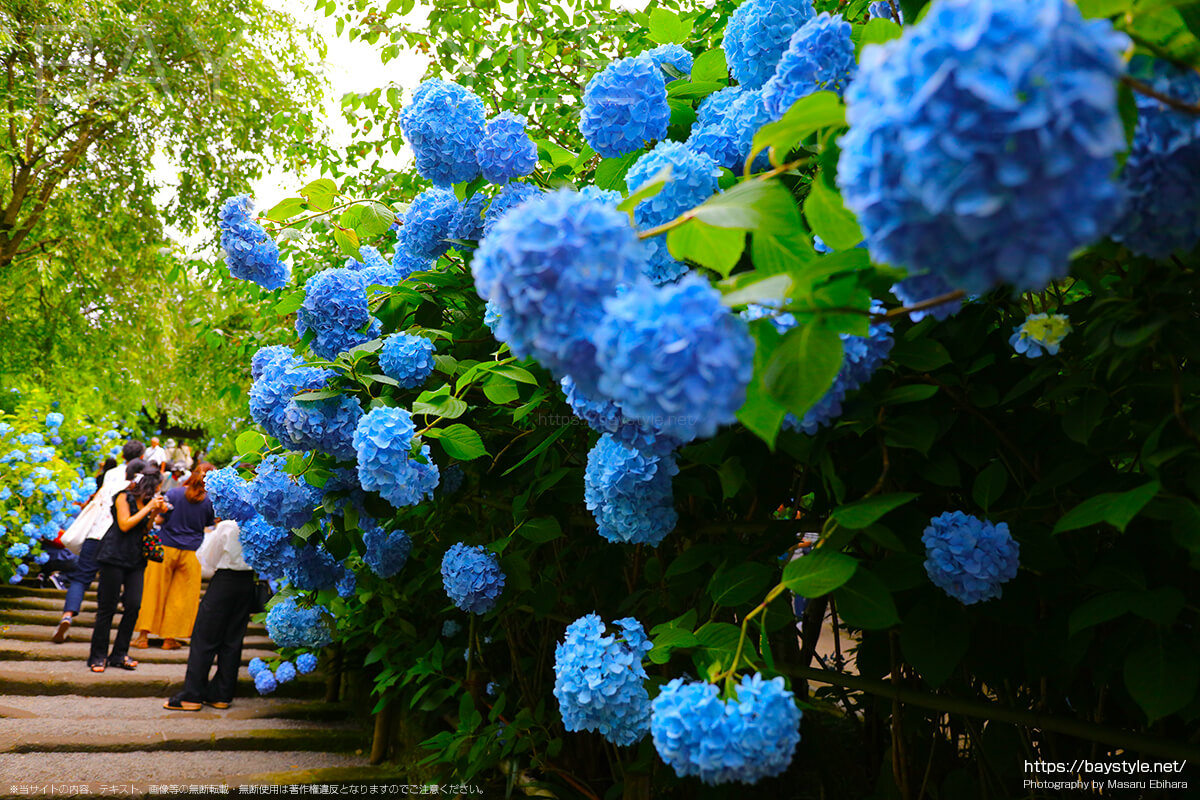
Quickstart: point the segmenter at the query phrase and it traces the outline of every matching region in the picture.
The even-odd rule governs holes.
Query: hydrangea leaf
[[[723,277],[727,277],[740,260],[746,240],[746,231],[735,228],[720,228],[695,219],[670,231],[667,237],[667,245],[672,257],[681,260],[688,260],[715,270]]]
[[[654,664],[664,664],[668,662],[673,650],[677,648],[691,648],[700,644],[699,640],[691,631],[676,627],[668,627],[655,636],[653,640],[654,646],[648,655],[648,659]]]
[[[680,81],[667,88],[669,98],[681,100],[704,98],[724,88],[725,84],[712,81]]]
[[[905,617],[900,632],[900,644],[904,657],[914,665],[927,683],[935,688],[944,683],[951,675],[967,651],[970,643],[970,628],[961,605],[944,596],[936,595],[920,601]]]
[[[712,197],[686,214],[690,218],[698,219],[713,226],[785,234],[799,227],[799,216],[790,192],[778,182],[754,181],[743,182],[728,190]]]
[[[731,308],[756,303],[771,305],[786,303],[792,288],[791,276],[779,274],[763,276],[754,271],[740,274],[721,283],[720,287],[725,294],[722,299],[723,304]]]
[[[307,202],[302,198],[285,198],[266,212],[265,217],[273,221],[281,222],[291,218],[307,208]]]
[[[274,307],[274,312],[279,315],[282,316],[296,312],[303,304],[305,297],[305,293],[302,289],[291,293],[282,298]]]
[[[247,430],[240,434],[235,441],[235,445],[239,454],[243,454],[259,450],[266,442],[265,437],[257,431],[253,430]]]
[[[1008,483],[1008,473],[1003,463],[999,461],[995,461],[980,472],[974,482],[972,490],[972,497],[978,506],[987,512],[995,501],[1003,495]]]
[[[328,210],[333,206],[334,200],[338,193],[337,185],[332,179],[322,178],[311,182],[301,189],[300,193],[307,201],[308,205],[315,209],[323,211]]]
[[[717,605],[728,607],[738,606],[760,597],[771,584],[774,570],[765,564],[753,562],[739,563],[728,569],[723,568],[718,570],[711,579],[708,588],[708,594]]]
[[[635,207],[644,200],[658,195],[672,178],[672,166],[667,164],[653,176],[646,181],[635,191],[617,205],[618,210],[628,212],[632,217]]]
[[[868,527],[889,512],[914,500],[919,494],[908,492],[894,492],[880,495],[841,506],[833,512],[832,517],[840,525],[847,528],[858,530]]]
[[[868,21],[859,34],[856,43],[856,56],[861,53],[862,48],[869,44],[880,44],[898,38],[902,35],[902,28],[892,20],[877,18]]]
[[[867,630],[885,629],[899,623],[900,619],[892,596],[878,576],[866,569],[859,569],[851,579],[833,593],[838,613],[847,624]]]
[[[692,21],[682,19],[677,15],[663,8],[656,8],[649,15],[649,38],[653,41],[660,44],[680,43],[685,42],[692,30]]]
[[[1123,532],[1129,523],[1159,492],[1161,485],[1158,481],[1153,481],[1135,489],[1118,493],[1107,493],[1094,496],[1076,506],[1059,519],[1053,530],[1053,535],[1106,522]]]
[[[842,364],[843,348],[841,340],[836,333],[826,328],[816,320],[811,320],[788,331],[768,357],[763,374],[764,385],[774,399],[798,417],[802,417],[830,388]]]
[[[449,394],[449,386],[444,385],[437,390],[422,392],[414,402],[413,407],[413,414],[426,414],[446,418],[457,418],[467,411],[468,406],[465,402]]]
[[[1200,677],[1200,657],[1188,643],[1155,630],[1142,645],[1129,653],[1124,662],[1124,680],[1130,694],[1152,723],[1187,706],[1195,696]]]
[[[547,516],[528,520],[519,527],[516,532],[524,538],[536,543],[545,543],[561,537],[563,532],[556,518]]]
[[[445,450],[451,457],[464,461],[472,460],[488,453],[478,433],[466,425],[459,423],[443,429],[432,428],[425,432],[425,436],[439,440]]]
[[[725,54],[722,49],[712,49],[701,54],[695,58],[691,76],[693,82],[728,82],[728,67]]]
[[[752,164],[760,153],[772,147],[776,152],[776,161],[780,163],[787,153],[796,148],[803,139],[816,131],[829,127],[845,127],[845,108],[840,97],[832,91],[820,91],[808,95],[795,102],[779,120],[763,126],[754,136],[753,143],[746,164]]]
[[[639,150],[614,158],[606,158],[600,161],[595,170],[595,183],[599,188],[607,190],[626,191],[625,175],[633,164],[643,152]]]
[[[813,552],[790,561],[784,569],[781,583],[791,591],[804,597],[813,598],[822,596],[837,589],[852,578],[858,567],[858,561],[849,555],[825,548],[821,548]]]
[[[834,250],[851,250],[863,241],[863,235],[853,214],[845,208],[839,193],[829,188],[819,176],[812,181],[809,194],[804,203],[804,213],[812,231]]]
[[[334,239],[340,250],[347,255],[357,260],[361,260],[362,256],[359,249],[360,245],[360,241],[356,232],[351,229],[343,229],[339,228],[334,231]]]
[[[1133,4],[1132,0],[1077,0],[1077,4],[1083,16],[1090,18],[1107,18],[1130,10]]]

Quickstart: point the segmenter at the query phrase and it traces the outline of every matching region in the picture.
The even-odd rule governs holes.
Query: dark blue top
[[[193,551],[197,550],[204,538],[204,529],[216,523],[211,500],[206,496],[200,503],[191,503],[185,498],[185,487],[176,487],[166,492],[166,498],[173,508],[166,516],[160,530],[160,537],[164,546]]]

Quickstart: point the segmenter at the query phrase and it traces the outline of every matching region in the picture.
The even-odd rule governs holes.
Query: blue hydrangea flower
[[[316,333],[316,338],[309,347],[324,358],[331,359],[358,342],[350,343],[356,333],[368,326],[371,320],[363,276],[358,272],[343,268],[335,268],[322,271],[308,279],[305,285],[305,299],[297,311],[296,330],[302,337],[312,328]]]
[[[488,300],[485,304],[485,310],[483,323],[494,333],[500,321],[501,315],[494,301]]]
[[[396,380],[402,388],[415,388],[421,386],[433,371],[435,364],[433,357],[435,350],[433,342],[426,338],[405,333],[398,333],[385,337],[379,357],[380,368],[384,374]]]
[[[648,142],[664,138],[667,132],[670,114],[663,73],[653,58],[646,54],[618,60],[591,78],[584,91],[580,132],[598,154],[608,158],[617,157],[639,150]]]
[[[294,394],[303,391],[312,391],[324,387],[326,380],[335,373],[329,370],[297,366],[295,361],[280,359],[266,362],[259,377],[251,387],[248,404],[251,416],[268,434],[285,443],[291,442],[291,435],[288,431],[286,412]]]
[[[625,412],[653,424],[683,442],[712,436],[720,425],[734,422],[736,411],[742,406],[753,369],[754,344],[745,322],[722,305],[720,294],[698,275],[687,275],[674,285],[630,291],[605,303],[606,314],[594,332],[596,362],[600,369],[599,390],[620,405]]]
[[[269,366],[284,365],[284,369],[296,366],[300,366],[303,362],[290,347],[282,344],[263,347],[256,351],[251,360],[251,376],[253,380],[257,381]]]
[[[291,537],[289,530],[271,525],[260,516],[256,516],[240,524],[239,535],[244,560],[262,577],[272,579],[280,577],[294,556],[290,541]]]
[[[354,436],[354,443],[358,457],[358,474],[363,489],[376,491],[395,507],[414,505],[431,496],[438,483],[439,475],[437,466],[430,458],[428,445],[423,445],[421,451],[424,463],[411,458],[414,429],[409,412],[398,408],[381,407],[372,410],[361,419]]]
[[[281,684],[289,682],[295,679],[297,675],[296,667],[289,661],[284,661],[275,669],[274,676],[277,683]]]
[[[899,0],[892,0],[895,4],[895,14],[893,13],[892,4],[889,0],[876,0],[868,6],[867,13],[868,19],[884,19],[895,22],[897,13],[899,16],[899,20],[902,24],[904,20],[903,10],[901,9]]]
[[[481,239],[484,233],[484,212],[490,198],[482,192],[477,192],[458,206],[450,226],[449,238],[468,241],[477,241]]]
[[[17,559],[25,558],[30,551],[29,545],[22,543],[16,543],[9,547],[5,554],[10,558]]]
[[[288,597],[276,604],[268,611],[265,623],[269,637],[280,647],[322,648],[332,642],[331,617],[328,610],[319,604],[311,608],[303,608],[297,605],[294,597]]]
[[[839,334],[843,344],[843,362],[832,386],[799,422],[794,415],[788,414],[783,426],[793,429],[797,428],[810,435],[815,434],[820,428],[828,426],[842,414],[842,402],[849,392],[855,391],[868,381],[888,356],[894,343],[892,326],[884,322],[871,322],[867,336],[863,337],[846,334]]]
[[[64,420],[64,415],[57,412],[49,412],[45,419],[45,426],[50,429],[57,428],[61,426]]]
[[[612,438],[625,445],[655,456],[666,456],[683,443],[654,426],[653,420],[644,421],[626,414],[617,404],[606,398],[592,396],[583,391],[570,376],[566,376],[560,382],[566,401],[576,415],[596,431],[602,434],[612,434]]]
[[[907,277],[892,286],[891,290],[904,306],[910,306],[951,293],[953,289],[941,275],[926,273]],[[910,321],[918,322],[928,316],[942,321],[959,312],[962,307],[962,299],[960,298],[925,309],[909,312]]]
[[[254,683],[256,689],[260,695],[265,695],[274,691],[278,685],[274,675],[269,669],[265,669],[258,672],[254,677]]]
[[[788,46],[771,77],[762,88],[763,98],[774,120],[781,118],[797,100],[814,92],[826,90],[842,95],[853,77],[857,68],[854,44],[851,39],[852,26],[840,16],[823,12],[802,25],[791,37]]]
[[[380,253],[378,249],[370,245],[360,245],[359,250],[363,260],[359,261],[351,257],[347,258],[344,267],[347,269],[358,272],[365,272],[387,267],[387,259]]]
[[[652,704],[651,732],[655,747],[661,758],[681,777],[694,776],[711,785],[733,782],[753,784],[764,778],[782,774],[790,764],[799,740],[800,711],[781,677],[766,681],[756,674],[743,676],[737,688],[737,699],[722,703],[717,686],[707,683],[688,683],[678,678],[665,685]]]
[[[341,565],[325,548],[310,544],[294,549],[294,557],[284,569],[284,575],[295,588],[305,591],[318,591],[333,588],[343,573]]]
[[[1105,19],[1084,20],[1075,4],[1065,0],[1014,0],[1004,3],[946,0],[933,4],[921,24],[907,28],[902,38],[863,49],[858,75],[846,92],[848,132],[842,139],[838,179],[846,206],[857,216],[874,259],[914,271],[939,273],[952,285],[977,294],[1004,282],[1021,289],[1039,289],[1067,272],[1072,251],[1108,233],[1119,208],[1120,191],[1114,179],[1117,154],[1126,148],[1116,89],[1121,53],[1129,41]]]
[[[642,268],[642,272],[654,286],[662,286],[675,282],[689,271],[687,264],[676,259],[670,254],[664,237],[655,237],[642,241],[648,257]]]
[[[700,106],[698,121],[687,141],[687,146],[696,152],[708,155],[717,164],[741,174],[752,148],[754,134],[764,125],[772,121],[772,115],[763,97],[763,90],[747,90],[740,87],[729,87],[709,96]],[[764,151],[755,160],[752,167],[756,170],[765,169],[769,164],[769,154]]]
[[[714,161],[706,155],[694,152],[680,142],[664,141],[636,160],[625,177],[631,193],[635,193],[666,169],[670,171],[666,183],[658,193],[639,202],[635,209],[635,220],[640,227],[652,227],[668,222],[705,201],[718,190],[717,180],[721,173]]]
[[[1138,253],[1156,258],[1164,258],[1176,249],[1189,250],[1200,240],[1200,187],[1194,177],[1200,172],[1200,119],[1194,114],[1172,109],[1154,98],[1135,93],[1138,115],[1132,147],[1121,177],[1126,203],[1113,237]],[[1134,75],[1164,94],[1192,104],[1200,103],[1200,76],[1192,69],[1182,69],[1163,61],[1138,58],[1130,67]]]
[[[459,204],[453,191],[436,187],[424,190],[414,198],[405,214],[399,235],[398,246],[410,253],[421,258],[436,259],[449,250],[451,244],[445,240],[449,237]]]
[[[249,674],[252,678],[257,676],[258,673],[268,668],[268,666],[262,658],[258,657],[253,657],[249,663],[247,669]]]
[[[606,190],[593,185],[588,185],[583,187],[579,190],[579,194],[590,199],[598,201],[615,207],[621,203],[624,198],[620,192],[613,190]]]
[[[303,477],[296,478],[285,471],[285,458],[279,455],[268,455],[259,466],[255,477],[250,484],[250,499],[257,512],[268,524],[291,530],[301,527],[312,518],[313,511],[321,503],[321,491],[307,482]]]
[[[444,638],[451,638],[461,631],[461,625],[455,620],[444,620],[441,632],[441,636]]]
[[[336,397],[313,401],[290,400],[284,411],[284,426],[289,438],[282,442],[292,450],[317,450],[344,461],[354,459],[353,433],[363,412],[357,400],[348,394]]]
[[[614,294],[620,284],[634,284],[646,255],[626,215],[603,203],[566,189],[543,195],[524,204],[521,213],[503,217],[481,243],[471,264],[477,289],[483,300],[492,301],[501,317],[494,333],[519,357],[533,356],[558,377],[570,373],[580,384],[591,385],[595,371],[591,334],[605,313],[601,302]]]
[[[243,521],[253,518],[256,513],[250,501],[251,496],[248,482],[242,479],[234,468],[227,467],[208,472],[205,477],[205,489],[212,503],[215,516],[224,519]]]
[[[496,556],[481,546],[470,547],[462,543],[456,543],[445,553],[441,567],[444,589],[456,607],[469,613],[484,614],[493,609],[505,585],[505,575],[501,570]]]
[[[362,560],[378,577],[386,579],[395,575],[405,566],[412,548],[412,541],[405,532],[399,530],[388,532],[377,526],[373,526],[364,530],[363,539],[366,550]]]
[[[537,147],[525,132],[526,118],[505,110],[487,122],[485,132],[476,155],[480,170],[484,178],[492,183],[503,184],[512,179],[530,174],[536,165],[538,156]]]
[[[413,149],[418,173],[440,187],[471,180],[480,175],[475,153],[484,134],[486,111],[482,101],[471,91],[455,83],[434,78],[423,82],[414,93],[413,101],[402,110],[400,122],[404,138]]]
[[[1015,327],[1009,343],[1017,353],[1032,359],[1047,353],[1053,356],[1058,354],[1062,341],[1072,330],[1068,315],[1039,313],[1029,315],[1022,324]]]
[[[1001,595],[1001,585],[1016,577],[1019,566],[1019,545],[1010,535],[1007,523],[994,524],[956,511],[946,512],[931,520],[922,537],[926,550],[925,569],[932,582],[948,594],[966,605],[997,598]]]
[[[318,657],[311,653],[303,653],[296,658],[296,668],[300,674],[310,674],[317,668],[318,662]]]
[[[584,497],[588,509],[593,513],[600,535],[611,542],[641,544],[657,547],[664,537],[673,530],[678,520],[673,501],[671,478],[679,472],[673,455],[654,456],[618,443],[611,434],[603,434],[589,453],[586,467]]]
[[[511,210],[528,200],[543,194],[542,190],[533,184],[521,183],[509,183],[504,186],[491,201],[484,217],[484,235],[490,232],[503,217]]]
[[[442,474],[439,489],[439,493],[443,496],[447,496],[455,494],[462,486],[465,480],[465,474],[461,466],[457,464],[451,464]]]
[[[368,283],[390,286],[395,286],[414,273],[429,271],[434,267],[434,261],[411,253],[407,248],[398,244],[393,253],[389,270],[381,269],[375,272],[368,272],[366,276]]]
[[[344,599],[348,599],[355,594],[357,586],[357,575],[353,570],[347,567],[343,567],[343,572],[336,585],[336,589],[338,596]]]
[[[748,0],[734,11],[727,27],[723,45],[731,72],[742,86],[752,89],[761,88],[774,72],[794,32],[815,15],[811,3],[804,0]]]
[[[242,195],[229,198],[223,203],[219,218],[219,228],[221,232],[221,242],[232,277],[251,281],[269,290],[277,289],[286,284],[290,276],[290,269],[280,258],[277,244],[267,233],[264,228],[252,219],[253,203],[247,195]]]
[[[675,43],[666,43],[658,46],[644,53],[661,68],[668,64],[684,77],[690,76],[694,63],[694,59],[691,53],[680,45]],[[668,76],[673,79],[679,76]]]
[[[604,622],[597,614],[587,614],[567,626],[564,640],[556,646],[554,695],[558,699],[566,731],[596,731],[616,745],[627,746],[642,740],[650,730],[650,700],[644,684],[648,677],[642,664],[643,657],[653,646],[648,640],[641,624],[634,617],[617,620],[613,627],[618,631],[606,636]]]

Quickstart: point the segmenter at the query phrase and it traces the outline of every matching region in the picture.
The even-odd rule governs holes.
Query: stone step
[[[43,625],[53,628],[61,618],[61,609],[55,611],[51,610],[11,608],[0,608],[0,625]],[[73,618],[72,629],[89,628],[89,634],[95,618],[95,612],[84,610]],[[266,628],[262,624],[251,623],[246,631],[248,635],[266,635]],[[118,606],[118,617],[113,618],[119,621],[119,614],[124,613]]]
[[[62,598],[65,594],[65,590],[61,590],[50,587],[43,587],[34,579],[26,578],[22,583],[14,585],[6,583],[0,584],[0,606],[10,597],[55,597]],[[96,580],[94,579],[85,594],[85,599],[96,600]],[[208,579],[202,579],[202,590],[207,588],[209,582]]]
[[[182,689],[185,670],[184,664],[142,663],[133,671],[110,667],[104,673],[92,673],[83,661],[6,661],[0,661],[0,686],[10,695],[56,695],[75,694],[99,697],[169,697]],[[319,698],[325,695],[325,679],[318,673],[311,673],[279,686],[275,693],[278,697],[297,698]],[[243,697],[254,696],[258,692],[245,669],[239,672],[237,695]],[[137,651],[130,657],[137,659]]]
[[[50,730],[39,733],[31,733],[18,727],[16,734],[0,734],[0,753],[107,753],[168,751],[189,752],[208,750],[229,751],[278,751],[359,752],[370,747],[370,737],[358,729],[335,729],[326,724],[284,729],[248,727],[230,730],[231,723],[212,719],[193,721],[173,720],[146,725],[124,725],[120,733],[109,735],[95,734],[99,722],[93,721],[90,734],[63,735]],[[168,712],[178,717],[191,717],[202,712]]]
[[[72,640],[61,644],[55,644],[49,640],[50,630],[43,630],[44,635],[41,641],[12,641],[6,638],[0,640],[0,660],[21,661],[75,661],[86,660],[91,644],[85,639]],[[156,645],[162,641],[151,638],[152,647],[148,649],[131,649],[134,658],[144,663],[164,663],[187,664],[189,650],[187,646],[172,650],[163,650]],[[274,650],[266,648],[252,648],[244,645],[242,653],[242,664],[246,666],[255,656],[268,661],[277,655]]]
[[[29,625],[6,624],[0,626],[0,641],[6,640],[44,642],[49,642],[58,620],[54,619],[51,624]],[[274,650],[274,643],[265,635],[248,635],[243,640],[245,648]],[[72,624],[68,642],[89,642],[93,629],[87,625]],[[186,652],[186,639],[182,651]],[[133,649],[135,653],[145,651]],[[113,635],[115,637],[115,625]]]
[[[292,721],[307,723],[328,723],[349,728],[365,724],[358,711],[344,703],[326,703],[322,701],[303,701],[270,695],[262,696],[255,694],[236,698],[229,709],[221,710],[205,707],[199,712],[172,712],[162,708],[163,698],[131,697],[95,697],[79,695],[0,695],[0,718],[10,720],[5,727],[23,723],[17,720],[43,720],[43,724],[49,723],[53,733],[86,735],[96,731],[94,720],[106,720],[105,724],[125,727],[127,723],[136,724],[156,720],[198,720],[218,720],[220,729],[279,727],[289,727]]]
[[[65,597],[65,592],[61,592],[59,597],[19,597],[15,596],[0,598],[0,608],[11,610],[35,610],[48,611],[61,614]],[[81,611],[85,613],[90,612],[96,612],[97,604],[94,599],[85,599],[81,606]]]

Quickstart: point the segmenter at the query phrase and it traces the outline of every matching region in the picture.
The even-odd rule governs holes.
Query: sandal
[[[181,700],[177,697],[172,697],[163,704],[164,709],[176,711],[188,711],[195,712],[201,710],[202,707],[200,703]]]
[[[224,710],[230,708],[230,702],[222,701],[214,701],[204,700],[203,704],[219,710]]]
[[[92,673],[103,673],[106,669],[106,665],[102,663],[97,664],[89,664],[88,666]]]
[[[131,671],[136,670],[139,662],[126,656],[122,662],[116,663],[109,662],[109,666],[123,669]]]

